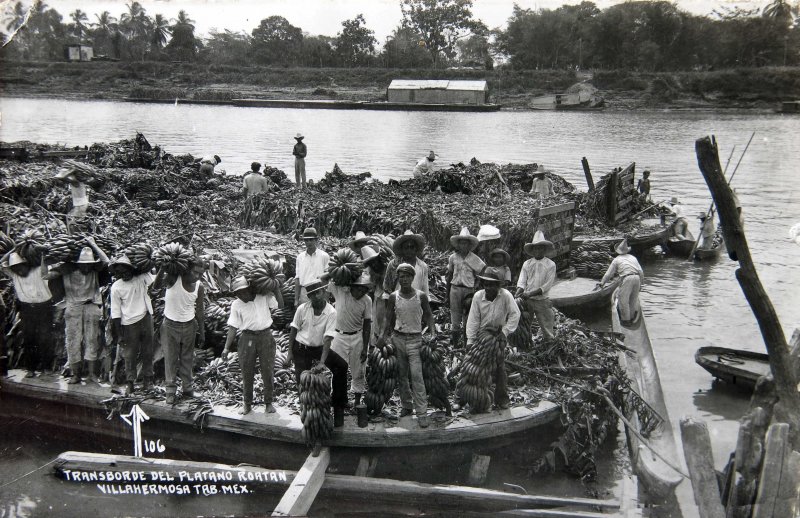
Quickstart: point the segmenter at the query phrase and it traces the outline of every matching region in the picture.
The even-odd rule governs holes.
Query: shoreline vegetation
[[[500,68],[493,70],[453,69],[316,68],[209,65],[193,63],[137,62],[24,62],[2,61],[3,72],[0,78],[0,95],[8,97],[44,97],[66,99],[122,100],[129,99],[227,101],[235,98],[304,100],[385,101],[387,88],[392,79],[485,79],[489,85],[490,102],[502,105],[504,110],[528,110],[530,101],[537,96],[563,92],[583,81],[596,88],[609,110],[666,109],[728,109],[774,111],[782,101],[800,99],[800,67],[771,67],[682,72],[641,72],[620,70],[585,72],[566,70],[511,70]]]

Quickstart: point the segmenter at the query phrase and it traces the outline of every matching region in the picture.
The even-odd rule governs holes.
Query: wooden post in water
[[[731,260],[738,260],[740,267],[736,271],[736,277],[756,318],[768,352],[771,371],[774,378],[776,393],[779,399],[774,408],[776,420],[790,424],[790,441],[794,450],[800,450],[800,395],[797,390],[798,378],[794,368],[786,338],[776,312],[757,274],[744,232],[740,225],[733,193],[726,181],[720,164],[716,142],[710,136],[696,140],[695,146],[698,164],[717,207],[726,245]]]
[[[589,191],[589,192],[594,191],[595,187],[592,175],[590,169],[588,161],[584,156],[581,161],[582,165],[585,175]]]
[[[719,488],[714,467],[711,443],[706,422],[695,420],[690,417],[683,417],[680,422],[681,433],[685,458],[690,474],[695,501],[699,510],[700,518],[725,518],[725,511],[721,503]]]

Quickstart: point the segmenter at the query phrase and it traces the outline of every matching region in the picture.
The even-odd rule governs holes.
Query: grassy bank
[[[510,108],[524,109],[532,97],[563,91],[579,80],[573,72],[564,70],[438,70],[353,68],[275,68],[255,66],[247,67],[154,62],[136,63],[106,62],[74,63],[54,62],[50,63],[2,62],[1,95],[109,99],[140,97],[159,99],[175,99],[227,100],[239,97],[274,99],[304,99],[385,100],[386,88],[393,79],[484,79],[488,81],[492,100]],[[590,81],[606,99],[610,108],[632,109],[643,108],[746,108],[769,109],[782,100],[800,98],[800,67],[691,72],[653,73],[626,71],[596,71]]]

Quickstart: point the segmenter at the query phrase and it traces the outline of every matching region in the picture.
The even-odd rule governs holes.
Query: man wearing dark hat
[[[258,161],[251,164],[251,171],[243,177],[243,191],[246,197],[250,197],[263,192],[270,192],[275,188],[275,184],[270,179],[265,177],[261,172],[261,165]]]
[[[153,340],[153,308],[148,290],[156,277],[150,272],[137,274],[128,256],[123,255],[110,264],[112,273],[117,279],[111,286],[111,313],[113,334],[118,345],[121,349],[121,354],[125,362],[126,381],[125,394],[130,396],[134,391],[134,382],[137,376],[137,361],[142,363],[143,388],[147,390],[152,388],[154,347]]]
[[[716,232],[716,228],[714,220],[714,216],[713,212],[709,214],[702,212],[697,216],[700,221],[700,235],[698,249],[709,250],[713,248],[714,237]]]
[[[271,310],[282,307],[282,299],[272,294],[257,294],[243,275],[233,279],[231,289],[236,298],[231,305],[230,316],[228,320],[228,332],[222,355],[223,360],[227,358],[237,334],[241,331],[237,348],[242,375],[243,397],[243,407],[239,414],[246,415],[252,411],[253,397],[253,387],[255,375],[256,360],[259,360],[263,384],[263,395],[266,413],[272,413],[276,411],[273,405],[274,378],[273,374],[276,345],[271,331],[272,323]]]
[[[419,234],[415,234],[410,230],[406,230],[406,232],[395,240],[393,244],[393,249],[395,256],[387,265],[383,286],[384,292],[384,297],[388,299],[389,294],[399,288],[398,276],[396,271],[398,266],[403,263],[411,264],[416,271],[412,286],[413,288],[421,291],[429,296],[428,274],[429,270],[427,264],[419,258],[425,246],[425,239],[423,235]]]
[[[537,231],[532,242],[524,245],[524,252],[532,258],[526,260],[522,267],[517,284],[516,297],[522,300],[528,313],[535,316],[540,326],[545,342],[554,339],[554,316],[551,302],[548,296],[549,291],[556,279],[556,264],[544,255],[555,250],[553,243],[545,239],[543,232]]]
[[[43,257],[39,266],[33,266],[18,253],[12,250],[0,260],[0,270],[11,279],[17,300],[22,329],[23,340],[25,352],[24,361],[27,370],[26,377],[33,377],[36,370],[51,369],[55,353],[53,333],[54,310],[52,294],[46,281],[47,269]]]
[[[431,339],[435,339],[435,325],[427,294],[413,287],[413,280],[417,273],[413,265],[406,263],[402,263],[396,267],[399,288],[390,294],[387,306],[387,324],[383,334],[378,343],[381,347],[390,339],[396,353],[400,395],[402,407],[400,417],[410,416],[416,410],[418,425],[422,428],[429,427],[429,419],[427,415],[427,395],[424,382],[420,352],[422,341],[423,322],[426,325]],[[409,386],[409,376],[412,382]]]
[[[628,326],[633,324],[639,316],[639,308],[638,295],[644,278],[643,271],[637,259],[629,253],[631,249],[625,239],[616,245],[615,250],[618,255],[613,260],[597,287],[601,287],[616,277],[622,278],[618,292],[619,310],[620,324]]]
[[[464,321],[467,316],[464,310],[466,298],[474,293],[476,277],[487,265],[472,251],[478,246],[478,238],[470,234],[467,227],[463,227],[460,234],[451,236],[450,243],[457,250],[449,256],[446,277],[448,296],[450,305],[451,325],[451,344],[455,347],[459,339]]]
[[[316,280],[305,286],[309,301],[302,304],[297,307],[291,326],[289,337],[288,358],[294,362],[296,381],[299,387],[301,372],[310,369],[315,361],[322,361],[323,354],[327,357],[331,343],[335,335],[336,311],[332,305],[327,302],[327,285]]]
[[[86,359],[88,366],[88,381],[98,383],[98,359],[100,351],[99,335],[102,312],[102,297],[99,289],[110,281],[105,273],[109,260],[107,256],[98,246],[90,235],[85,238],[87,245],[81,251],[76,263],[66,263],[49,271],[44,279],[49,280],[60,279],[63,283],[66,305],[64,317],[67,354],[72,376],[67,383],[72,384],[80,383],[82,362]]]
[[[306,183],[305,158],[307,155],[307,145],[303,142],[304,136],[299,131],[295,137],[296,143],[293,148],[293,154],[295,157],[295,170],[296,188],[306,188]]]
[[[489,267],[478,275],[484,289],[480,290],[474,295],[467,321],[466,333],[468,347],[474,344],[480,331],[488,331],[497,336],[502,338],[505,345],[507,337],[516,330],[520,317],[520,311],[511,293],[501,286],[503,282],[500,271],[493,267]],[[509,398],[507,390],[507,381],[504,361],[499,361],[496,371],[493,375],[496,382],[496,388],[494,393],[495,403],[501,410],[509,407]]]
[[[428,156],[421,159],[417,162],[413,171],[413,177],[417,178],[421,177],[426,174],[430,174],[434,172],[433,163],[438,156],[431,150]]]
[[[320,278],[327,270],[328,263],[330,259],[329,255],[323,250],[317,248],[318,236],[316,229],[309,227],[304,230],[302,238],[306,247],[305,251],[297,255],[296,262],[295,302],[296,306],[309,300],[303,287]]]
[[[214,173],[215,167],[217,164],[221,163],[221,158],[217,155],[206,155],[200,159],[200,167],[199,172],[206,175],[210,175]]]

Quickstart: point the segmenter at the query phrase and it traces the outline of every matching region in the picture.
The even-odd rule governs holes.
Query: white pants
[[[362,362],[360,357],[363,347],[363,333],[360,331],[352,335],[348,335],[337,332],[332,340],[331,349],[341,357],[347,361],[352,375],[351,390],[355,393],[362,393],[366,391],[366,361]]]
[[[635,314],[640,308],[638,298],[641,287],[641,281],[639,275],[626,275],[622,280],[619,290],[619,313],[620,319],[628,321],[632,319]]]

